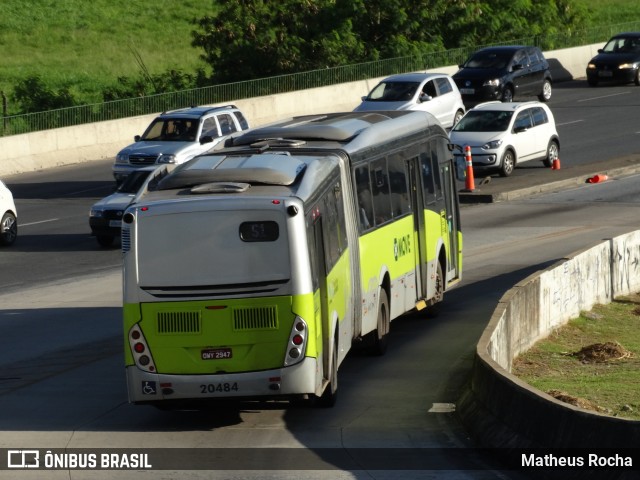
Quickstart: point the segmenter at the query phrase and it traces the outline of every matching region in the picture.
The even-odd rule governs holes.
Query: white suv
[[[194,107],[170,111],[162,113],[151,123],[142,136],[138,135],[134,137],[135,142],[122,150],[117,155],[113,170],[114,179],[119,185],[133,171],[143,167],[156,164],[170,163],[181,164],[195,156],[208,151],[232,133],[248,129],[249,125],[243,114],[233,105],[217,107]]]
[[[516,165],[529,161],[542,161],[545,166],[550,167],[559,154],[560,142],[552,112],[546,104],[535,101],[522,103],[514,102],[505,103],[499,102],[483,103],[468,111],[450,132],[450,141],[461,148],[453,153],[458,161],[464,154],[464,149],[467,145],[471,147],[472,164],[474,169],[497,170],[500,175],[505,177],[511,175]]]
[[[17,212],[13,197],[11,192],[0,179],[0,245],[5,246],[13,244],[17,237],[18,224],[17,221]]]

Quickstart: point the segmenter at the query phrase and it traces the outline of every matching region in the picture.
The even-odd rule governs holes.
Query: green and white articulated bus
[[[435,308],[446,290],[461,280],[462,246],[456,172],[445,129],[427,112],[394,111],[337,113],[300,117],[245,132],[229,140],[223,147],[156,175],[123,216],[122,239],[124,266],[124,329],[126,373],[130,402],[168,406],[179,401],[230,397],[247,398],[311,399],[320,405],[331,406],[336,400],[339,367],[352,347],[359,343],[375,354],[385,353],[391,321],[408,311]]]

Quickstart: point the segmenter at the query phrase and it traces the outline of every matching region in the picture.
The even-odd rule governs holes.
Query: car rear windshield
[[[508,129],[513,113],[510,111],[469,111],[452,130],[459,132],[495,132],[504,131]]]

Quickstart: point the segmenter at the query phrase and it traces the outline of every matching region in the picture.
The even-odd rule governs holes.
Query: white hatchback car
[[[370,92],[368,96],[362,97],[362,102],[354,111],[416,110],[424,110],[434,115],[444,128],[449,128],[456,124],[464,114],[465,108],[459,90],[451,76],[439,73],[410,73],[391,76],[383,80]]]
[[[17,237],[18,230],[17,215],[17,211],[11,191],[7,187],[0,179],[0,245],[5,246],[13,244]]]
[[[449,134],[451,143],[461,148],[453,153],[458,161],[464,154],[464,146],[471,146],[472,168],[483,170],[497,170],[501,176],[509,176],[518,164],[535,160],[542,161],[545,166],[551,167],[554,160],[558,159],[560,142],[553,115],[548,106],[540,102],[489,102],[481,104],[470,110],[466,114],[454,127]]]

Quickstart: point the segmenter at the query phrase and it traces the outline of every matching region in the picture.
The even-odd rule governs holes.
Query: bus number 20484
[[[237,382],[233,383],[226,383],[204,384],[200,384],[200,394],[217,393],[227,393],[240,391]]]

